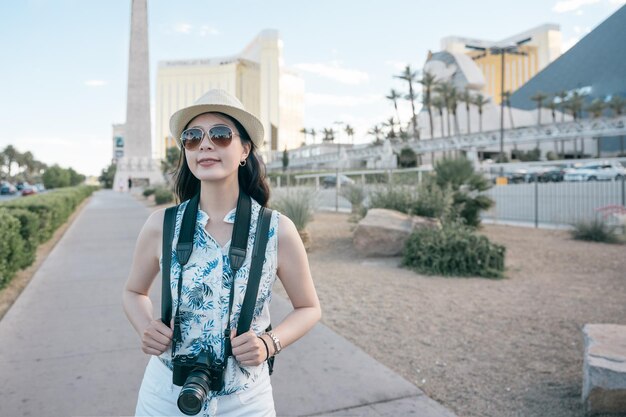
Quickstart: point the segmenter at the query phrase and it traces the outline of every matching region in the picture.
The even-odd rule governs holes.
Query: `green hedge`
[[[49,192],[26,197],[21,197],[0,203],[0,288],[4,287],[13,277],[18,270],[30,266],[35,258],[36,250],[38,245],[48,240],[59,227],[64,224],[79,204],[100,187],[82,185],[82,186],[62,188]]]
[[[24,263],[20,256],[23,251],[24,242],[20,235],[20,221],[14,217],[6,210],[0,208],[0,288],[4,287],[12,278],[16,272],[20,267]]]
[[[472,228],[456,223],[444,224],[442,228],[421,228],[414,232],[407,241],[403,255],[403,265],[422,273],[435,275],[454,276],[479,276],[491,278],[501,278],[504,270],[505,247],[489,241],[487,237],[475,234]]]

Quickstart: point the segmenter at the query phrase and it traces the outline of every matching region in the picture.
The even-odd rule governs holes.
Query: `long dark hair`
[[[226,114],[218,112],[213,113],[226,118],[232,122],[238,131],[242,144],[250,144],[250,151],[245,166],[239,166],[238,173],[238,177],[239,187],[262,206],[266,206],[270,196],[269,186],[266,179],[266,174],[265,165],[257,152],[257,147],[252,141],[249,135],[243,126],[234,118]],[[180,202],[186,201],[195,195],[200,192],[201,181],[193,175],[186,161],[185,152],[182,148],[177,168],[174,174],[175,186],[175,192]]]

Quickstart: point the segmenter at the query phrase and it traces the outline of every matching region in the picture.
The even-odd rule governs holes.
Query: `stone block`
[[[355,230],[353,238],[353,243],[356,249],[365,256],[397,256],[401,255],[406,242],[411,233],[415,230],[422,227],[440,227],[439,220],[424,217],[414,216],[410,216],[394,210],[374,208],[369,210],[364,218],[360,221]]]
[[[586,414],[590,416],[626,416],[626,326],[611,324],[586,324],[583,329],[584,343],[583,386],[582,397]]]

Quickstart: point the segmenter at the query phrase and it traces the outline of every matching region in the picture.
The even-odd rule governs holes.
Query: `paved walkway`
[[[138,389],[148,357],[141,352],[138,337],[124,315],[121,304],[122,288],[129,272],[135,240],[150,211],[131,196],[110,191],[100,191],[95,194],[39,269],[30,283],[0,323],[0,417],[34,416],[127,416],[133,414]],[[277,359],[275,372],[272,378],[277,414],[283,416],[392,416],[455,417],[452,413],[427,397],[416,387],[370,357],[357,347],[322,324],[318,324],[308,335],[284,351]],[[272,307],[273,322],[277,323],[290,310],[288,301],[275,295]],[[156,318],[159,308],[160,284],[158,279],[151,292]]]

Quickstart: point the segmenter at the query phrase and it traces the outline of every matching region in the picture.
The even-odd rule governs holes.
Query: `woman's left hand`
[[[237,335],[235,329],[232,334],[231,346],[233,355],[240,364],[244,366],[255,366],[259,365],[266,360],[267,352],[264,344],[255,333],[251,330],[241,335]]]

